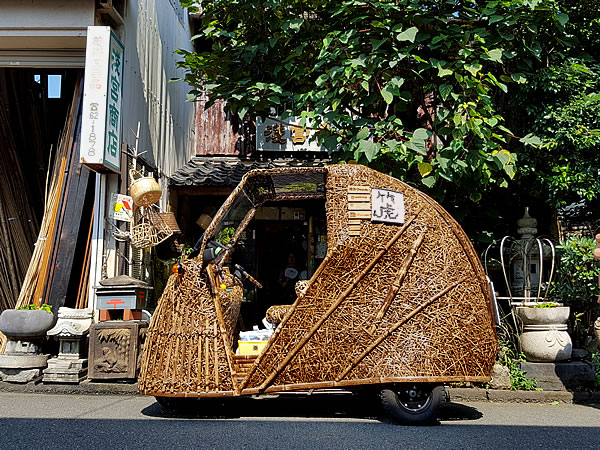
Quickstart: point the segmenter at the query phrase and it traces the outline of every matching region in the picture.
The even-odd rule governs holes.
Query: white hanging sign
[[[124,61],[124,46],[110,28],[105,26],[89,26],[87,32],[85,73],[80,154],[80,161],[92,170],[120,172],[121,152],[121,132],[122,92]]]

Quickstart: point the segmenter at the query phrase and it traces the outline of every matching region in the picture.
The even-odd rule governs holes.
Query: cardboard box
[[[238,348],[237,355],[259,355],[264,349],[268,341],[238,341]]]

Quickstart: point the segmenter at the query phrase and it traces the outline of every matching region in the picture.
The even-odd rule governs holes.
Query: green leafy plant
[[[597,302],[600,291],[598,284],[598,277],[600,273],[600,260],[594,259],[593,254],[596,244],[594,239],[578,236],[569,238],[557,247],[560,256],[556,279],[552,284],[550,291],[550,296],[553,301],[563,303],[571,308],[571,315],[570,322],[572,333],[572,337],[576,345],[583,345],[587,336],[591,331],[593,322],[600,313],[600,306]]]
[[[538,303],[534,305],[531,305],[532,308],[554,308],[558,306],[558,304],[551,302],[544,302],[542,303]]]
[[[231,241],[231,240],[235,233],[235,228],[232,226],[227,226],[220,231],[218,236],[218,240],[221,244],[226,245],[228,245]]]
[[[47,304],[43,303],[45,304],[32,304],[19,307],[18,307],[14,309],[21,310],[43,310],[49,313],[52,313],[52,305]]]
[[[525,390],[529,391],[536,390],[540,390],[542,389],[537,387],[537,379],[530,380],[526,376],[526,372],[519,367],[518,362],[525,362],[524,355],[521,353],[517,355],[516,352],[505,343],[500,342],[501,354],[500,352],[499,363],[508,368],[510,373],[511,386],[511,390]]]
[[[266,0],[260,3],[225,0],[200,1],[181,0],[183,6],[202,11],[202,21],[195,39],[199,51],[177,51],[183,58],[179,65],[186,70],[185,80],[191,85],[190,100],[208,94],[208,106],[219,100],[225,100],[230,111],[242,121],[275,114],[284,122],[293,115],[337,159],[365,164],[426,189],[439,199],[460,195],[463,201],[477,205],[485,192],[496,186],[505,187],[516,176],[517,156],[511,147],[537,146],[541,141],[528,131],[519,138],[507,128],[502,109],[505,96],[514,88],[527,83],[527,74],[561,55],[569,40],[564,27],[570,21],[554,0],[459,2],[432,0],[409,0],[401,2],[350,0]]]
[[[596,388],[600,388],[600,352],[595,352],[591,354],[589,358],[593,365],[594,365],[595,373],[595,382],[594,384]]]

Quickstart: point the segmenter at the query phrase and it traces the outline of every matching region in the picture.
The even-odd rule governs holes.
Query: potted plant
[[[47,361],[49,356],[41,353],[41,341],[46,336],[46,332],[52,328],[55,322],[55,317],[51,311],[51,305],[29,305],[21,308],[4,310],[0,316],[0,331],[5,334],[8,339],[5,354],[0,355],[0,379],[7,382],[26,383],[35,380],[41,376],[42,369],[47,366]]]
[[[567,326],[570,310],[569,306],[563,306],[553,302],[544,302],[525,306],[516,307],[516,314],[520,319],[523,326],[523,331],[519,337],[519,346],[527,361],[538,362],[550,362],[566,360],[571,357],[572,343]]]
[[[0,331],[10,339],[15,340],[29,340],[44,337],[46,333],[54,324],[55,318],[51,311],[51,306],[47,304],[38,305],[34,304],[3,311],[0,315]]]

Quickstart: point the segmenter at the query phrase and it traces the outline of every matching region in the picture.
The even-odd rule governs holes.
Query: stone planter
[[[55,319],[54,315],[43,310],[20,310],[10,309],[4,311],[0,316],[0,331],[6,335],[8,339],[5,354],[0,355],[0,380],[9,382],[24,383],[37,380],[41,375],[42,369],[46,367],[49,355],[41,354],[40,344],[47,332],[54,325]]]
[[[519,343],[521,352],[523,352],[527,361],[536,362],[548,362],[563,361],[571,358],[572,346],[572,341],[567,331],[567,327],[566,323],[569,317],[570,307],[539,308],[529,307],[516,307],[516,314],[521,320],[523,324],[523,332],[519,337]]]
[[[54,315],[43,310],[25,310],[9,309],[2,312],[0,316],[0,331],[10,339],[23,340],[28,340],[34,338],[41,338],[45,336],[47,331],[53,327],[55,320]]]

